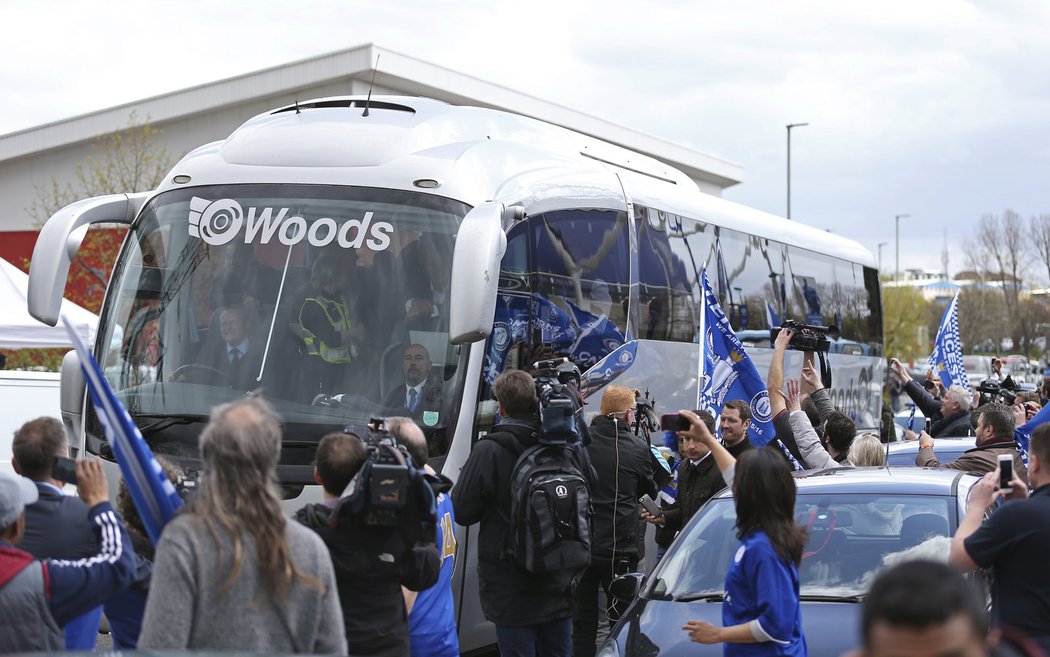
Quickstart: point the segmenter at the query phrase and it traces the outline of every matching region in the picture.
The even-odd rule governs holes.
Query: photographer
[[[981,476],[997,469],[997,459],[1000,454],[1008,454],[1013,457],[1014,471],[1021,480],[1027,483],[1028,475],[1014,442],[1015,418],[1014,411],[1006,405],[993,403],[982,406],[977,409],[976,447],[967,451],[955,461],[942,466],[934,453],[934,439],[924,431],[919,436],[919,450],[915,460],[916,465],[922,467],[942,467],[964,471]]]
[[[340,497],[368,459],[368,449],[357,435],[333,432],[322,439],[316,451],[315,479],[323,488],[323,503],[305,506],[296,513],[295,519],[318,534],[329,549],[341,605],[349,655],[401,657],[409,653],[409,628],[402,586],[412,591],[421,591],[433,585],[438,577],[441,564],[434,536],[414,538],[400,526],[371,526],[355,518],[339,517],[337,527],[330,524]]]
[[[971,435],[970,415],[971,395],[967,390],[957,385],[951,386],[946,392],[942,401],[936,400],[916,381],[908,373],[898,359],[892,358],[890,362],[890,368],[904,385],[905,391],[927,418],[932,421],[930,437],[958,437]]]

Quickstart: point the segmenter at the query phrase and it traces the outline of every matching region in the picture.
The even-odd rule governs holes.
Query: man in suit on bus
[[[406,409],[415,421],[432,420],[424,423],[428,426],[435,426],[437,417],[428,416],[424,419],[424,413],[439,413],[442,399],[442,387],[440,377],[433,374],[432,364],[428,350],[421,344],[412,344],[404,349],[402,364],[403,382],[387,392],[382,401],[383,406],[390,409]]]
[[[232,305],[223,309],[219,319],[220,339],[210,339],[205,345],[196,361],[212,372],[204,373],[202,381],[213,385],[226,386],[241,390],[249,390],[257,387],[256,378],[260,369],[262,357],[262,348],[261,341],[252,335],[249,325],[248,314],[245,308],[239,305]]]

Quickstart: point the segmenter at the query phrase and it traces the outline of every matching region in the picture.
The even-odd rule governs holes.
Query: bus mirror
[[[502,228],[503,204],[496,202],[489,202],[477,206],[468,213],[460,226],[452,263],[449,310],[449,339],[452,344],[468,344],[484,339],[489,334],[494,316],[500,263],[506,249],[506,236]]]
[[[101,223],[114,223],[130,225],[148,197],[150,193],[134,193],[103,196],[79,201],[65,207],[51,216],[41,231],[35,245],[31,262],[27,297],[29,313],[41,322],[53,326],[57,324],[70,265],[90,225]]]
[[[62,420],[69,445],[75,449],[77,456],[84,456],[84,435],[81,429],[81,421],[86,392],[85,381],[78,354],[75,350],[71,350],[64,355],[61,366],[59,402]]]

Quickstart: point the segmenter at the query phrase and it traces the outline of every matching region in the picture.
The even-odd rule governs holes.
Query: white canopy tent
[[[31,317],[27,308],[28,275],[6,260],[0,259],[0,349],[71,347],[71,341],[61,321],[56,327],[48,326]],[[97,327],[98,317],[94,313],[68,300],[62,300],[61,316],[68,318],[85,341],[90,345]]]

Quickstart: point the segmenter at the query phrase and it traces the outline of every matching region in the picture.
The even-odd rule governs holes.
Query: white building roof
[[[703,187],[721,189],[743,181],[743,168],[739,165],[525,94],[370,44],[361,46],[294,62],[149,98],[0,136],[0,163],[93,140],[101,136],[126,128],[129,114],[133,110],[157,124],[206,113],[255,100],[342,81],[352,81],[346,93],[365,93],[377,55],[381,59],[374,79],[377,89],[392,88],[411,94],[432,97],[449,102],[508,110],[561,126],[650,155],[679,169]]]

